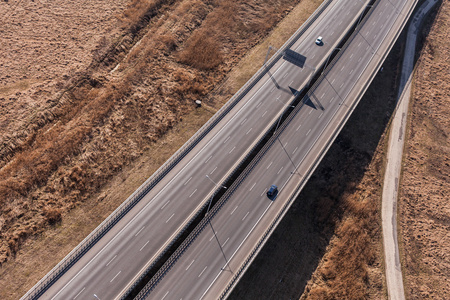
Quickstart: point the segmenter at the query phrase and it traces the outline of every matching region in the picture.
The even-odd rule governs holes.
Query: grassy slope
[[[430,18],[433,23],[429,22],[428,26],[432,26],[428,35],[425,39],[422,52],[416,66],[412,100],[410,106],[409,124],[403,164],[402,179],[399,206],[401,235],[402,269],[404,274],[405,290],[407,299],[448,299],[450,294],[450,217],[450,204],[449,200],[450,190],[450,124],[449,120],[450,110],[450,46],[442,41],[450,39],[450,3],[444,0],[436,19]]]
[[[119,47],[114,48],[99,65],[82,76],[80,83],[62,102],[52,117],[44,120],[43,125],[35,127],[31,143],[25,143],[22,151],[15,153],[6,170],[2,169],[4,182],[0,182],[0,192],[7,196],[2,200],[10,207],[12,226],[1,232],[12,241],[4,244],[2,259],[9,257],[0,270],[0,299],[15,299],[24,293],[78,243],[192,135],[246,80],[258,68],[267,48],[263,47],[249,56],[238,75],[229,78],[221,89],[215,89],[201,109],[193,110],[193,100],[203,97],[223,80],[231,68],[299,1],[255,1],[249,4],[245,1],[217,1],[179,0],[167,5],[158,6],[159,1],[143,1],[153,15],[146,34],[127,56],[121,49],[130,49],[140,34],[127,34]],[[219,51],[221,61],[220,65],[186,65],[192,46],[202,34],[211,34],[215,38],[207,43],[217,43],[210,51]],[[299,26],[298,22],[280,37],[274,38],[272,45],[278,46]],[[17,180],[22,175],[26,176],[24,185],[7,185],[9,180]],[[29,174],[16,171],[33,169],[37,161],[42,172]],[[306,2],[311,13],[321,1]],[[134,13],[124,19],[124,24],[133,24]],[[117,71],[111,72],[114,62],[121,62]],[[237,26],[224,26],[231,22]],[[234,16],[229,11],[238,11]],[[226,32],[220,28],[230,28]],[[71,146],[66,148],[67,140]]]
[[[379,212],[381,207],[381,179],[383,175],[384,155],[387,139],[385,132],[395,105],[397,75],[401,60],[400,54],[405,39],[402,35],[383,65],[383,71],[377,75],[353,114],[294,204],[234,291],[231,299],[377,299],[383,298],[383,282],[381,224]]]

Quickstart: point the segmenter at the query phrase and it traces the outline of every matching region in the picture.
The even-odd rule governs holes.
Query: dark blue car
[[[277,187],[276,185],[271,185],[271,186],[267,192],[267,196],[270,198],[275,196],[277,193],[278,192]]]

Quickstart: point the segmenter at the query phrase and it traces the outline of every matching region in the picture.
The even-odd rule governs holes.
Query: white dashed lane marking
[[[148,240],[140,249],[139,251],[142,251],[149,242]]]
[[[202,277],[201,276],[207,268],[207,265],[198,276],[198,277]]]
[[[106,266],[110,266],[109,265],[117,256],[116,254],[108,263]]]
[[[72,299],[76,299],[85,289],[85,286],[84,288]]]
[[[189,269],[194,262],[196,260],[192,260],[192,261],[188,266],[186,269],[186,271]]]
[[[166,295],[167,296],[169,292],[168,290],[165,295],[161,298],[161,300],[165,299]]]
[[[183,184],[185,185],[193,178],[191,177]]]
[[[192,197],[197,190],[196,188],[190,195],[189,198]]]
[[[217,168],[217,166],[209,173],[211,174],[215,173],[214,172]]]
[[[277,174],[281,174],[280,173],[284,167],[281,167]]]
[[[144,226],[134,235],[137,236],[138,236],[141,231],[146,227]]]
[[[161,210],[165,208],[168,204],[170,201],[169,199],[161,208]]]
[[[174,215],[173,213],[171,216],[172,217],[169,217],[165,223],[168,223],[170,220]]]
[[[110,283],[112,283],[117,276],[122,272],[120,271],[111,279]]]

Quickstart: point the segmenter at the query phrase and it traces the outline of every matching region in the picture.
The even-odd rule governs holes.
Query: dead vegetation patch
[[[381,235],[381,221],[380,217],[384,154],[387,142],[386,129],[395,106],[396,89],[403,45],[406,36],[401,35],[383,65],[383,71],[376,76],[345,126],[304,188],[301,193],[231,295],[231,299],[382,299],[384,295],[383,283],[384,277],[382,262],[383,253]]]
[[[97,201],[98,191],[131,163],[149,151],[155,143],[192,111],[194,100],[204,98],[225,76],[242,56],[262,38],[300,0],[283,0],[275,2],[266,0],[248,1],[219,1],[182,0],[178,1],[131,1],[122,16],[123,35],[115,41],[102,39],[91,53],[95,60],[87,69],[66,75],[63,80],[53,84],[60,92],[52,96],[43,89],[32,97],[46,96],[48,105],[35,110],[30,106],[27,111],[27,117],[17,123],[8,123],[7,132],[2,136],[0,154],[0,195],[1,199],[0,236],[0,264],[16,256],[22,244],[31,237],[36,238],[51,226],[62,224],[70,211],[88,201]],[[209,55],[198,57],[201,48],[210,49]],[[209,102],[215,110],[218,106],[215,102]],[[112,70],[117,62],[121,62],[117,69]],[[234,12],[227,15],[223,12]]]
[[[399,200],[399,222],[401,234],[402,269],[404,276],[406,298],[411,299],[447,299],[450,294],[449,276],[450,272],[450,217],[450,204],[449,200],[450,188],[450,123],[449,119],[450,111],[450,48],[448,43],[442,43],[442,39],[447,39],[450,35],[450,5],[449,1],[443,1],[435,18],[429,18],[429,33],[424,40],[423,48],[416,67],[410,106],[409,125],[406,135],[405,151]]]

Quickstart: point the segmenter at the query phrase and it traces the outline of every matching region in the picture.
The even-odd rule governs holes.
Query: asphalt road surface
[[[113,299],[123,293],[166,247],[216,190],[216,184],[220,185],[259,139],[277,119],[288,103],[294,99],[294,94],[308,83],[314,70],[320,65],[341,39],[357,18],[367,1],[336,0],[324,12],[291,49],[307,57],[303,68],[281,59],[259,83],[252,90],[195,148],[112,229],[66,273],[43,294],[42,299],[91,299],[95,293],[100,299]],[[324,37],[324,44],[320,46],[315,45],[314,40],[320,35]]]
[[[243,262],[293,193],[295,189],[304,179],[320,158],[322,151],[336,135],[359,99],[355,95],[355,91],[366,90],[362,87],[376,72],[380,63],[369,64],[373,61],[380,61],[387,44],[392,44],[404,24],[403,20],[408,17],[413,3],[407,0],[398,1],[394,4],[388,0],[381,0],[371,16],[340,58],[314,91],[309,102],[295,110],[297,114],[277,139],[269,150],[217,214],[157,285],[147,298],[152,299],[217,299],[241,267]],[[278,197],[273,201],[266,196],[266,191],[273,184],[279,185]]]

